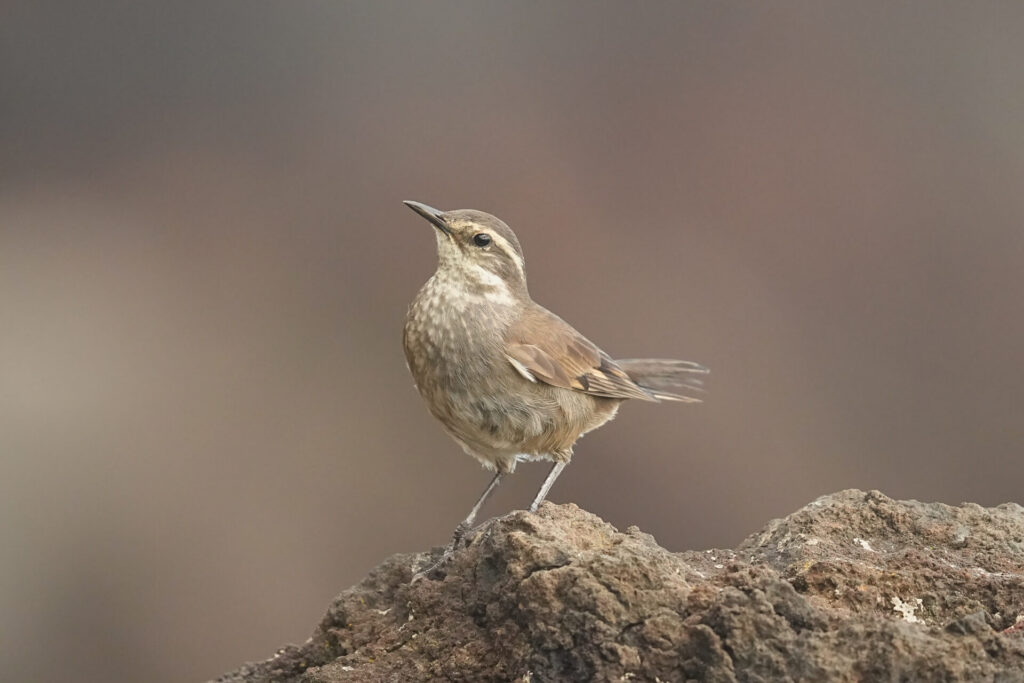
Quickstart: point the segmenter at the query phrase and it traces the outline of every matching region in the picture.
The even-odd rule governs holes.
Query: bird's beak
[[[451,230],[447,225],[442,216],[442,212],[427,205],[414,201],[403,201],[404,204],[423,217],[438,229],[446,235],[451,236]]]

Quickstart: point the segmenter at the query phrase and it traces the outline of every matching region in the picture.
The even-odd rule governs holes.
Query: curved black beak
[[[435,227],[447,235],[451,236],[451,231],[442,217],[442,212],[430,206],[414,201],[406,200],[403,203],[430,222]]]

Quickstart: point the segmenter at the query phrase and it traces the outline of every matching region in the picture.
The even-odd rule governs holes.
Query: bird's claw
[[[471,527],[464,521],[457,526],[453,533],[452,539],[445,548],[440,558],[429,566],[415,573],[412,578],[410,583],[414,583],[425,577],[448,563],[454,555],[456,550],[460,547]]]

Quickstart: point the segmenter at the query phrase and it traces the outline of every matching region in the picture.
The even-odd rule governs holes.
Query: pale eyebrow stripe
[[[519,255],[508,241],[500,235],[492,232],[491,234],[494,241],[506,254],[510,256],[521,273],[524,271],[524,262],[521,256]]]

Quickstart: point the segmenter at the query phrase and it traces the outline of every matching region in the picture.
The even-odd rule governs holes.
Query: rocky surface
[[[307,644],[287,647],[267,662],[248,665],[219,679],[222,683],[248,681],[344,682],[383,681],[915,681],[1024,682],[1024,507],[1010,503],[991,508],[895,501],[879,493],[849,490],[820,498],[786,518],[773,521],[734,550],[670,553],[634,527],[622,532],[573,505],[545,505],[537,515],[519,512],[485,523],[446,568],[412,584],[411,575],[437,555],[397,555],[385,561],[361,583],[338,595]]]

